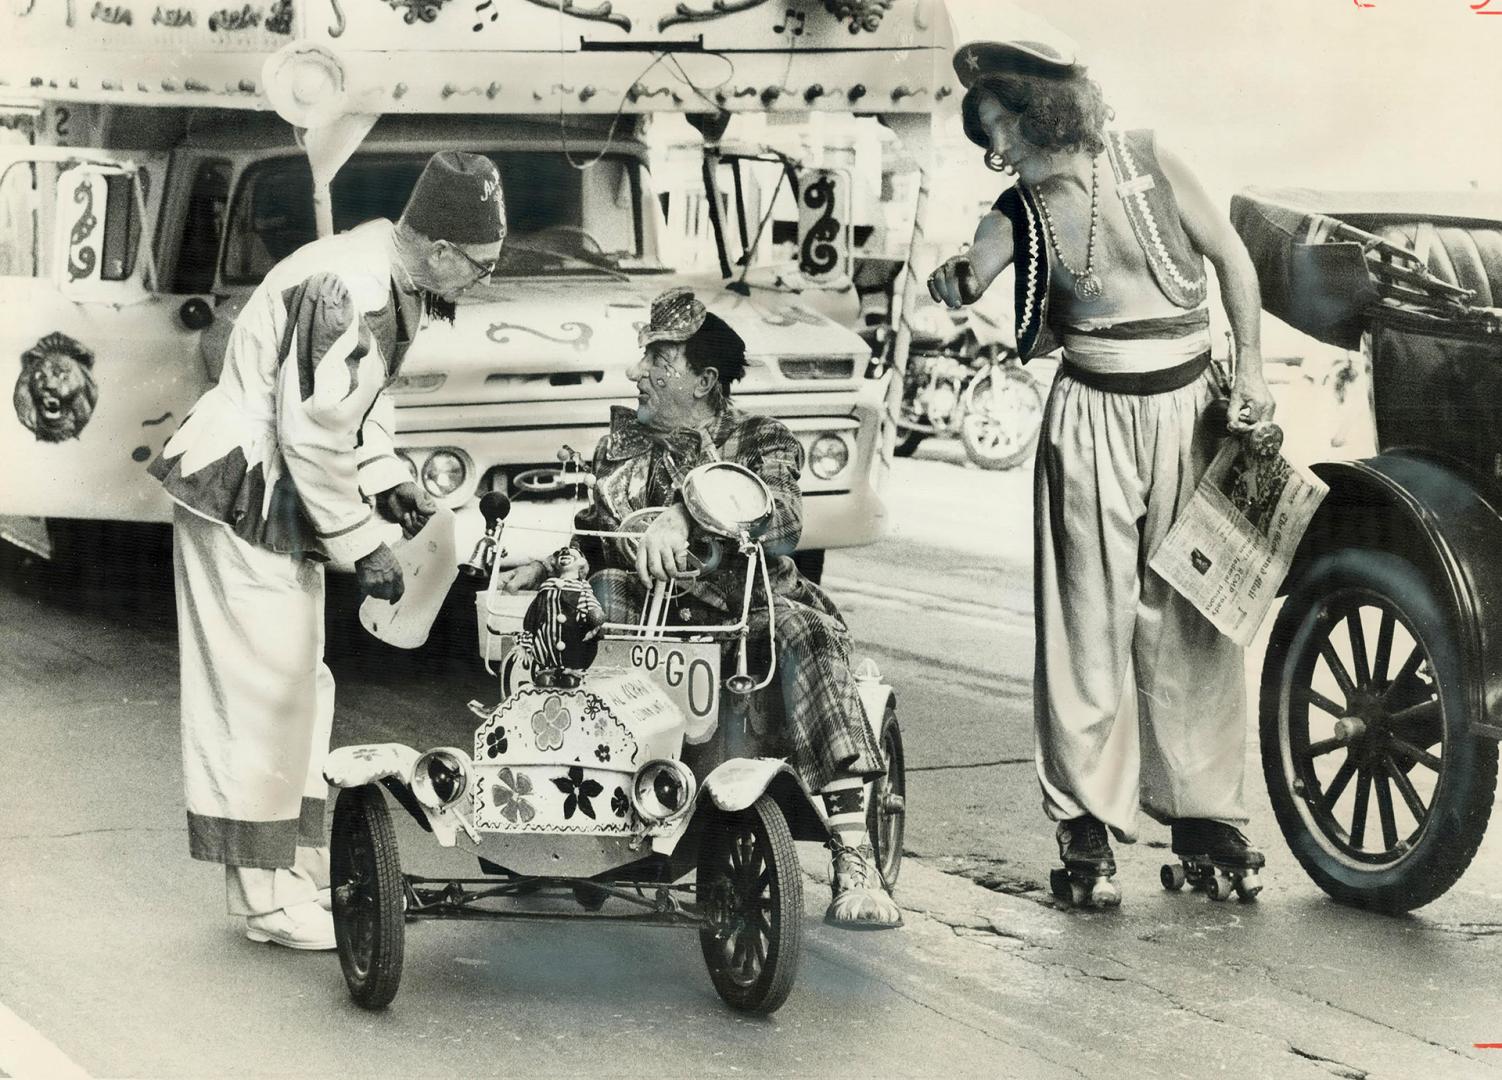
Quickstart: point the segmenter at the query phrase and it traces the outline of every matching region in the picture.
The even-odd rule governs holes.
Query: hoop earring
[[[1006,164],[1003,155],[994,151],[987,151],[984,158],[987,168],[994,172],[1010,175],[1015,175],[1015,170]]]

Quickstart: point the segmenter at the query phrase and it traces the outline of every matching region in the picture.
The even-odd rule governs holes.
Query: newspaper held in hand
[[[458,573],[458,562],[456,554],[454,517],[450,510],[439,509],[416,535],[394,547],[393,553],[403,573],[404,593],[395,604],[367,596],[359,608],[360,622],[372,635],[393,646],[406,649],[418,649],[427,639],[431,628]]]
[[[1281,431],[1268,423],[1246,436],[1225,438],[1193,495],[1149,561],[1149,566],[1185,597],[1221,632],[1243,647],[1250,644],[1287,573],[1299,542],[1329,488],[1308,470],[1289,463],[1280,453]]]

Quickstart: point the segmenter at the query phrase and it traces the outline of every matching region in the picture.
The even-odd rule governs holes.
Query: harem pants
[[[1121,841],[1135,841],[1137,806],[1162,822],[1190,816],[1244,824],[1245,695],[1242,651],[1146,565],[1213,456],[1215,436],[1203,421],[1206,407],[1217,394],[1209,371],[1191,384],[1164,394],[1137,395],[1093,389],[1061,372],[1047,402],[1035,476],[1035,704],[1036,760],[1046,814],[1057,821],[1089,813],[1108,825]]]
[[[229,911],[235,914],[257,914],[313,899],[317,888],[328,883],[324,815],[327,788],[321,770],[328,748],[333,712],[333,678],[323,661],[324,577],[321,565],[247,544],[228,527],[177,506],[174,519],[174,561],[180,645],[182,740],[190,852],[192,858],[226,864]]]

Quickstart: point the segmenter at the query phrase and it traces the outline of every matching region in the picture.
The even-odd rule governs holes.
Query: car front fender
[[[1305,535],[1285,587],[1290,587],[1304,566],[1320,554],[1341,547],[1367,547],[1405,557],[1424,573],[1451,615],[1461,648],[1472,729],[1478,735],[1502,739],[1502,561],[1495,556],[1502,539],[1502,520],[1474,479],[1452,464],[1411,451],[1394,450],[1361,461],[1317,464],[1313,469],[1331,488]]]
[[[354,788],[378,782],[387,788],[403,808],[443,847],[455,847],[461,829],[475,843],[479,842],[478,834],[462,812],[463,800],[451,807],[435,810],[424,805],[413,795],[410,785],[413,769],[420,755],[418,751],[402,744],[388,743],[347,746],[331,750],[325,760],[323,775],[328,784],[341,788]]]

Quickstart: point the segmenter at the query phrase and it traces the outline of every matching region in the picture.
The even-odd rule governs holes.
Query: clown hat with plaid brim
[[[707,308],[694,295],[692,288],[679,287],[664,292],[654,299],[651,305],[649,324],[639,330],[639,345],[644,348],[657,341],[685,342],[701,329],[707,315]]]
[[[993,75],[1018,74],[1058,79],[1081,75],[1085,70],[1069,48],[1037,41],[977,41],[966,44],[956,50],[953,60],[955,71],[963,86],[968,90],[980,79]]]

